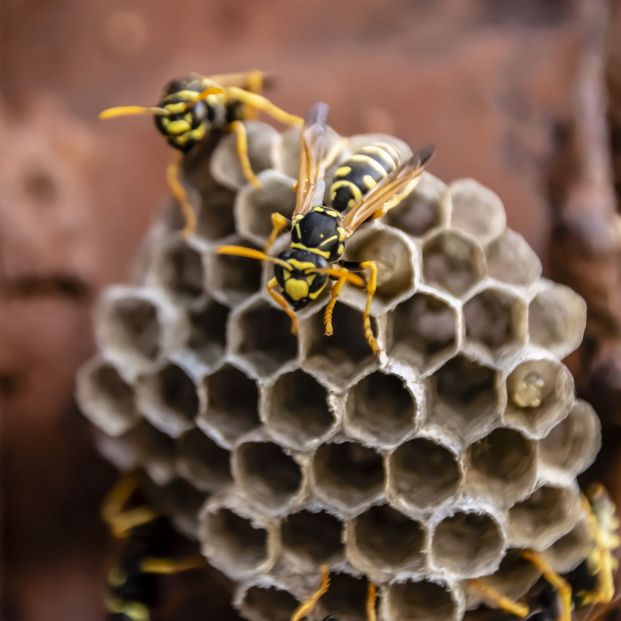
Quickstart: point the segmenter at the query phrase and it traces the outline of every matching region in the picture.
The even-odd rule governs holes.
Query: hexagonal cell
[[[335,416],[328,402],[328,391],[311,376],[299,369],[278,377],[275,382],[264,389],[261,408],[263,419],[271,435],[288,446],[298,449],[307,449],[313,447],[332,430],[336,423]]]
[[[425,580],[418,581],[408,581],[391,585],[389,588],[386,601],[383,607],[387,621],[402,621],[406,619],[410,621],[451,621],[456,619],[458,611],[454,595],[448,588],[437,583]]]
[[[302,473],[299,465],[294,459],[285,453],[281,447],[276,444],[268,442],[246,442],[237,447],[233,454],[233,471],[236,482],[239,488],[250,501],[269,513],[275,513],[287,508],[296,495],[300,493],[303,481]]]
[[[245,434],[261,426],[258,414],[258,390],[255,382],[235,367],[227,364],[205,378],[207,397],[207,408],[201,415],[199,422],[200,426],[217,440],[225,445],[229,445]]]
[[[444,203],[447,192],[447,186],[440,180],[427,172],[421,176],[419,183],[411,193],[385,216],[384,221],[414,236],[419,237],[427,234],[443,224],[446,220],[445,207]]]
[[[232,352],[242,357],[257,375],[264,377],[270,376],[284,365],[292,361],[297,357],[298,345],[297,339],[291,332],[290,321],[285,313],[262,300],[259,300],[244,308],[236,317],[231,330],[230,345]]]
[[[437,524],[431,538],[431,561],[435,567],[452,572],[462,578],[474,577],[490,573],[497,568],[503,556],[505,543],[502,531],[497,521],[492,515],[481,510],[459,510],[444,518]]]
[[[282,554],[289,559],[291,564],[297,567],[303,567],[305,571],[315,571],[319,565],[340,562],[344,555],[342,540],[342,532],[343,526],[337,518],[326,512],[322,511],[316,512],[305,510],[287,516],[281,524],[281,532]]]
[[[416,249],[405,236],[394,230],[381,228],[377,225],[372,225],[364,228],[355,234],[348,243],[346,247],[345,260],[354,262],[375,261],[377,268],[377,287],[372,306],[372,311],[377,313],[385,311],[399,301],[408,296],[415,284],[415,266],[417,262]],[[358,288],[348,287],[343,296],[356,302],[358,308],[363,309],[366,302],[366,292]]]
[[[558,572],[565,573],[573,570],[586,558],[593,546],[593,542],[588,529],[584,521],[579,521],[574,528],[551,545],[544,553],[545,558],[554,568]]]
[[[209,289],[214,298],[221,302],[230,306],[236,306],[261,288],[261,262],[242,257],[217,254],[213,252],[208,255],[208,283]],[[239,245],[244,247],[255,248],[251,244],[235,238],[226,242],[232,245]]]
[[[494,370],[462,355],[458,355],[450,360],[437,371],[432,378],[432,406],[430,422],[454,433],[465,443],[479,436],[499,419],[499,399],[496,374]]]
[[[293,188],[294,179],[270,169],[260,175],[261,188],[255,188],[249,185],[239,192],[235,205],[235,214],[239,232],[243,237],[251,240],[259,246],[264,245],[272,230],[271,216],[275,211],[288,218],[292,216],[295,205],[296,194]]]
[[[350,442],[338,444],[325,444],[319,447],[313,457],[312,467],[313,481],[316,493],[327,502],[337,507],[346,514],[352,513],[372,502],[381,495],[384,484],[384,473],[382,457],[372,449]]]
[[[517,504],[509,511],[509,538],[511,545],[539,549],[545,548],[570,531],[576,523],[581,511],[579,495],[575,489],[546,486],[542,486],[524,501]]]
[[[376,363],[376,358],[364,336],[362,317],[362,313],[344,304],[337,303],[334,310],[333,319],[334,334],[328,337],[324,333],[323,311],[310,316],[302,325],[300,337],[305,367],[313,371],[330,386],[342,391],[344,386]]]
[[[531,342],[550,350],[561,358],[575,350],[581,343],[586,322],[586,304],[582,297],[567,287],[560,285],[553,285],[539,292],[530,303],[528,320],[530,338]]]
[[[234,206],[236,193],[227,188],[213,182],[201,192],[201,199],[197,214],[197,225],[196,234],[205,239],[212,241],[224,238],[235,233]]]
[[[455,455],[445,448],[425,438],[416,438],[402,445],[389,457],[388,468],[388,473],[391,496],[396,495],[398,501],[403,501],[409,506],[422,510],[430,509],[440,504],[455,494],[461,482],[461,473]]]
[[[138,402],[145,415],[156,427],[175,437],[179,436],[182,432],[192,427],[194,418],[198,415],[201,403],[200,391],[192,379],[183,368],[173,362],[168,362],[152,375],[141,377],[137,387]]]
[[[469,447],[467,457],[468,462],[467,485],[475,495],[486,497],[490,496],[493,501],[507,506],[527,496],[533,489],[537,478],[536,455],[536,447],[534,442],[528,440],[518,432],[510,429],[496,429],[486,437]]]
[[[319,606],[321,611],[340,621],[358,621],[366,618],[365,613],[365,605],[367,594],[367,584],[365,580],[348,574],[333,572],[330,575],[330,587],[326,594],[320,599]]]
[[[586,469],[595,459],[601,443],[599,419],[590,405],[582,401],[576,401],[565,419],[550,431],[547,436],[540,441],[540,460],[548,467],[561,469],[573,477]]]
[[[412,394],[402,379],[397,376],[377,371],[369,375],[353,386],[348,394],[345,421],[346,432],[357,439],[377,445],[395,445],[411,432],[414,428],[417,407]]]
[[[251,621],[289,621],[299,604],[298,600],[286,590],[274,586],[270,586],[260,583],[256,585],[251,586],[244,591],[240,601],[238,607],[243,617]]]
[[[480,248],[470,241],[452,230],[435,235],[426,242],[423,249],[423,271],[425,282],[441,287],[456,297],[463,295],[484,276],[484,260]]]
[[[489,275],[503,282],[514,285],[528,286],[540,277],[542,269],[540,260],[522,236],[510,230],[506,230],[500,237],[487,246],[486,251],[487,266]]]
[[[519,428],[532,435],[540,437],[546,433],[559,421],[565,416],[573,400],[573,379],[567,368],[560,363],[551,360],[541,359],[522,362],[511,372],[507,378],[508,403],[504,414],[505,421]]]
[[[453,182],[449,187],[452,203],[451,222],[453,226],[470,234],[485,243],[501,234],[506,226],[506,216],[502,202],[496,194],[473,179],[464,179]]]
[[[188,312],[189,332],[186,345],[203,363],[210,365],[218,361],[224,354],[226,343],[226,327],[229,314],[229,309],[215,301],[209,300],[200,307]]]
[[[348,559],[354,566],[374,579],[389,578],[397,571],[418,571],[424,568],[426,532],[422,524],[409,518],[387,505],[379,505],[371,508],[348,524]]]
[[[455,309],[442,299],[426,293],[418,293],[398,305],[391,315],[391,333],[388,350],[389,355],[415,367],[423,373],[449,357],[455,352],[457,344],[458,317]]]
[[[254,524],[251,520],[228,507],[210,508],[202,517],[202,529],[201,537],[203,552],[211,563],[230,577],[241,578],[248,577],[268,569],[273,562],[272,553],[270,549],[268,532],[265,525]]]
[[[133,386],[125,381],[114,366],[106,362],[95,360],[80,370],[77,385],[77,396],[81,407],[86,416],[96,425],[109,435],[116,436],[124,433],[138,422],[140,415],[136,402]]]
[[[195,428],[185,433],[177,442],[177,470],[182,476],[196,487],[204,491],[217,492],[232,482],[229,452],[216,444],[199,429]]]
[[[169,241],[160,247],[154,262],[153,274],[158,283],[177,300],[182,303],[190,303],[198,299],[204,294],[205,280],[205,272],[201,254],[189,246],[183,239],[175,239]]]
[[[221,139],[211,155],[210,164],[210,171],[216,181],[226,187],[236,190],[248,184],[247,180],[242,171],[236,147],[236,135],[232,132]],[[243,122],[246,128],[249,159],[253,172],[258,174],[272,166],[271,157],[273,146],[278,138],[278,133],[276,129],[266,123],[252,120]]]
[[[524,302],[519,298],[505,290],[492,288],[479,292],[464,305],[465,336],[468,341],[485,348],[495,355],[505,352],[509,349],[519,347],[525,339],[526,307]]]

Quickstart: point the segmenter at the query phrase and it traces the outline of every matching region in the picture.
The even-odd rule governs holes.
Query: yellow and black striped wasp
[[[275,258],[263,252],[239,246],[220,246],[217,253],[273,262],[275,275],[267,284],[268,293],[290,318],[292,332],[296,334],[298,326],[296,312],[320,296],[330,280],[334,281],[329,302],[324,313],[325,334],[329,336],[333,333],[332,316],[338,296],[346,283],[367,290],[367,299],[363,317],[363,326],[365,337],[374,353],[379,353],[379,348],[371,327],[370,311],[377,284],[377,267],[374,261],[355,263],[342,261],[348,239],[367,220],[382,216],[395,206],[413,189],[435,148],[427,147],[417,152],[405,163],[384,174],[378,182],[370,188],[371,182],[360,194],[360,201],[352,197],[327,207],[316,194],[321,193],[325,166],[327,135],[327,104],[316,104],[312,109],[301,136],[299,169],[296,187],[296,203],[291,221],[276,213],[272,215],[273,229],[266,246],[266,251],[281,231],[290,226],[291,240],[290,246]],[[366,278],[360,275],[363,271],[368,274]]]
[[[135,474],[123,476],[105,498],[102,507],[102,517],[109,527],[111,534],[122,542],[122,550],[116,564],[109,572],[107,578],[107,592],[105,604],[108,621],[152,621],[154,611],[159,601],[157,576],[174,574],[207,566],[205,560],[199,555],[181,558],[170,558],[169,554],[174,533],[168,520],[144,503],[127,509],[129,501],[139,489],[139,479]]]
[[[99,114],[100,118],[107,119],[123,116],[149,114],[154,115],[156,127],[166,138],[168,143],[183,154],[187,153],[203,141],[212,130],[233,132],[236,137],[237,152],[243,173],[247,180],[256,187],[260,187],[260,182],[254,173],[248,155],[247,137],[244,121],[254,117],[256,113],[262,112],[287,125],[302,125],[304,121],[300,117],[287,113],[262,95],[263,73],[257,70],[244,73],[213,76],[208,77],[193,73],[171,81],[165,88],[159,102],[156,107],[132,106],[121,106],[106,109]],[[196,216],[190,205],[185,191],[180,181],[180,160],[174,159],[168,167],[166,177],[171,191],[179,203],[185,220],[183,232],[186,237],[196,228]]]

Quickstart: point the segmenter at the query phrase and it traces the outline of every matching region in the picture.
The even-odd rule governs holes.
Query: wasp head
[[[278,255],[278,259],[288,264],[289,270],[277,262],[274,267],[274,275],[286,299],[297,312],[319,296],[326,286],[328,281],[328,276],[317,271],[318,269],[327,268],[329,264],[325,259],[308,251],[289,248]]]

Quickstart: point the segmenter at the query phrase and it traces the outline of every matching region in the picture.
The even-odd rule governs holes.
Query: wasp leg
[[[370,316],[372,299],[375,294],[377,286],[377,264],[373,261],[365,261],[360,263],[361,267],[369,270],[369,277],[366,284],[367,295],[367,299],[363,316],[363,324],[365,336],[369,345],[375,354],[380,352],[379,346],[373,334]]]
[[[240,121],[233,121],[229,126],[235,135],[236,139],[236,149],[237,153],[244,177],[256,188],[261,188],[261,183],[252,169],[248,153],[247,133],[244,124]]]
[[[297,316],[288,304],[284,297],[275,290],[278,285],[276,278],[272,278],[267,284],[267,288],[268,292],[272,298],[285,312],[291,320],[291,333],[295,335],[298,331],[298,321]]]
[[[169,165],[166,172],[167,183],[171,192],[179,204],[183,215],[185,224],[182,233],[186,239],[196,230],[196,215],[189,202],[187,194],[180,180],[180,160],[174,160]]]
[[[286,125],[303,126],[304,120],[299,116],[290,114],[275,105],[264,96],[246,91],[237,87],[228,87],[226,91],[227,96],[240,102],[265,114]]]
[[[467,582],[472,588],[480,593],[484,600],[494,605],[498,608],[507,612],[510,614],[520,618],[524,618],[529,614],[529,610],[528,606],[519,603],[505,596],[492,586],[480,579],[472,579]]]
[[[365,606],[366,610],[367,621],[376,621],[376,609],[377,589],[375,584],[368,582],[366,604]]]
[[[532,563],[535,567],[541,571],[543,577],[554,589],[558,595],[559,611],[557,621],[571,621],[572,595],[572,591],[569,583],[556,572],[552,568],[539,553],[531,550],[524,550],[521,554],[522,557]]]
[[[306,600],[300,604],[300,605],[293,614],[290,621],[299,621],[310,614],[311,614],[320,598],[326,593],[329,587],[330,581],[328,566],[324,565],[321,568],[321,579],[320,584],[316,591]]]
[[[169,575],[179,573],[190,570],[200,568],[206,566],[206,561],[202,556],[191,557],[176,559],[172,559],[151,557],[143,558],[140,562],[140,568],[142,572],[152,574]]]
[[[282,231],[290,226],[290,221],[284,216],[277,212],[271,214],[272,230],[263,248],[264,252],[267,252],[274,243]]]
[[[231,87],[236,86],[253,93],[261,95],[266,77],[264,72],[260,70],[249,70],[251,71],[227,74],[213,75],[207,78],[214,83],[224,87]]]
[[[333,325],[332,321],[333,311],[342,288],[346,282],[350,282],[354,286],[361,288],[365,288],[365,281],[359,276],[351,272],[348,268],[341,266],[327,268],[321,271],[336,279],[336,281],[331,290],[331,298],[324,312],[324,334],[330,337],[333,333]]]

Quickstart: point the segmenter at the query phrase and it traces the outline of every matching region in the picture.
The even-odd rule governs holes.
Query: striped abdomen
[[[385,142],[365,146],[353,153],[336,171],[330,190],[331,206],[339,212],[343,212],[355,206],[361,202],[364,195],[391,172],[400,165],[400,154],[396,147]]]

